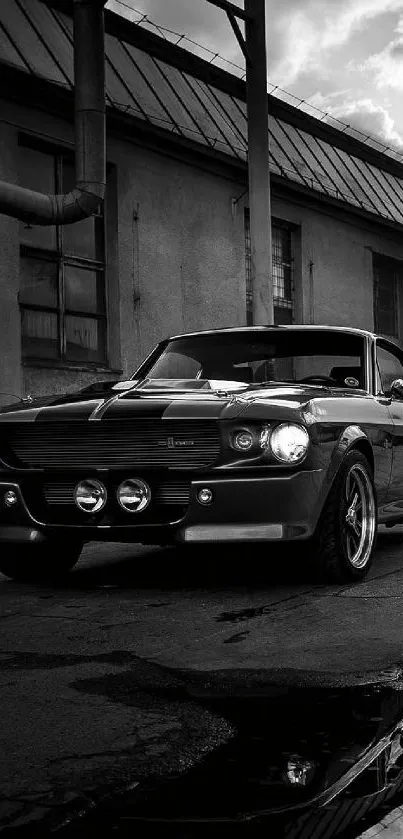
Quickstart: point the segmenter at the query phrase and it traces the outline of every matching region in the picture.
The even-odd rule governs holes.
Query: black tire
[[[4,543],[0,545],[0,572],[10,578],[20,582],[37,582],[56,581],[65,577],[78,561],[83,547],[82,543],[74,542],[61,543],[57,540],[52,540],[45,543],[32,545]]]
[[[347,454],[339,469],[321,515],[313,542],[315,571],[322,580],[341,583],[362,580],[367,574],[373,561],[377,531],[377,504],[372,470],[365,456],[356,449]]]

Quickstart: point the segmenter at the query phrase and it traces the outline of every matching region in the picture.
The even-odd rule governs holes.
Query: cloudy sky
[[[268,71],[268,81],[365,131],[379,137],[386,143],[403,150],[403,0],[266,0]],[[152,21],[186,35],[238,64],[242,64],[242,55],[225,15],[205,0],[124,0],[125,6],[118,0],[109,0],[108,7],[137,21],[142,12]],[[240,6],[242,0],[234,0]]]

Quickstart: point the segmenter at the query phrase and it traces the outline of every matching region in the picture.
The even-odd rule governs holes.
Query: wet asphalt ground
[[[344,803],[338,826],[335,801],[327,812],[327,827],[293,818],[288,826],[271,817],[268,824],[229,825],[224,820],[264,808],[274,799],[269,781],[287,753],[309,749],[316,761],[349,760],[383,726],[403,717],[403,694],[400,690],[403,665],[403,532],[391,531],[380,535],[376,563],[368,581],[359,586],[323,586],[308,579],[301,551],[259,551],[250,548],[242,554],[215,549],[183,552],[123,545],[89,544],[78,567],[61,586],[19,585],[0,576],[0,677],[2,716],[7,722],[0,735],[0,829],[40,835],[66,825],[79,814],[91,813],[90,822],[80,821],[86,834],[99,831],[99,817],[112,836],[168,834],[168,826],[132,820],[152,815],[191,819],[191,823],[171,826],[172,835],[234,835],[238,829],[299,839],[345,835],[351,821],[367,816],[370,805],[391,807],[389,789],[379,802],[364,789],[367,806],[362,809],[362,795]],[[219,819],[213,828],[202,821],[206,818]],[[202,827],[192,822],[196,813]]]

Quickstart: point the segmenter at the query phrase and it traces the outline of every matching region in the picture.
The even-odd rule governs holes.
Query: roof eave
[[[107,127],[117,132],[129,142],[150,148],[150,142],[155,151],[193,165],[223,174],[237,182],[247,182],[247,163],[242,159],[203,145],[186,137],[165,130],[134,116],[107,106]],[[59,116],[73,118],[73,91],[64,89],[59,85],[46,79],[27,75],[27,73],[10,65],[1,64],[2,69],[3,91],[2,98],[14,100]],[[364,219],[372,224],[379,224],[399,234],[403,231],[403,223],[390,220],[378,214],[320,192],[271,171],[271,182],[274,190],[291,193],[306,198],[320,207],[325,204],[336,212],[341,212]],[[21,127],[22,134],[25,128]]]

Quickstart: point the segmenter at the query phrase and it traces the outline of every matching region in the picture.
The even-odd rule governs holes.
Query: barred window
[[[36,226],[20,222],[20,289],[19,298],[22,322],[22,354],[27,359],[48,359],[57,362],[90,363],[106,363],[107,355],[106,344],[105,239],[104,216],[96,216],[70,225]],[[44,146],[27,145],[23,139],[20,145],[20,183],[24,186],[45,193],[66,193],[75,187],[74,158],[67,152]]]
[[[374,299],[374,319],[375,331],[382,335],[397,338],[399,337],[399,319],[398,315],[399,285],[401,286],[403,279],[403,262],[374,252],[373,257]]]
[[[272,220],[272,270],[273,288],[274,324],[292,323],[293,317],[293,268],[292,245],[292,231],[290,227]],[[245,208],[245,263],[246,285],[246,319],[247,325],[253,325],[253,305],[251,275],[251,254],[250,221],[249,209]]]

